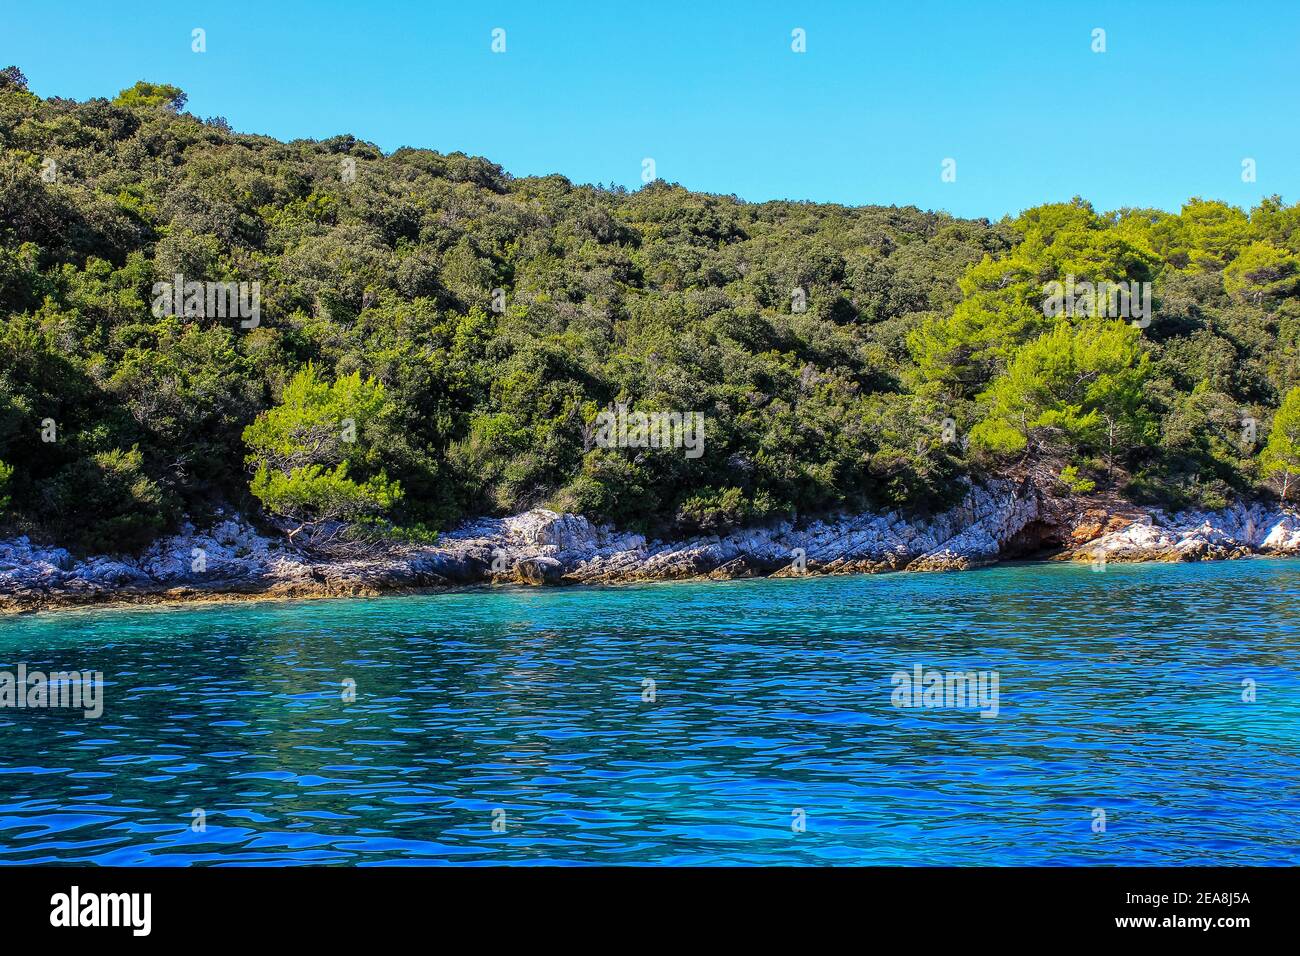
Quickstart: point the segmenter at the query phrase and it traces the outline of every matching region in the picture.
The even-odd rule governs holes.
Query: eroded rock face
[[[1154,561],[1182,561],[1235,558],[1255,554],[1293,555],[1300,553],[1300,517],[1292,510],[1255,503],[1236,505],[1218,512],[1192,511],[1169,515],[1157,509],[1122,527],[1104,532],[1076,548],[1071,556],[1077,560],[1119,562]]]
[[[520,559],[514,567],[515,579],[520,583],[536,586],[559,583],[564,573],[564,568],[560,561],[551,557],[539,556]]]
[[[464,584],[509,583],[539,586],[711,578],[716,579],[968,569],[1022,554],[1035,542],[1054,541],[1064,546],[1064,557],[1090,561],[1205,560],[1256,554],[1300,554],[1300,514],[1261,504],[1237,505],[1222,511],[1175,514],[1129,508],[1121,515],[1094,506],[1063,519],[1059,499],[1047,506],[1029,483],[997,481],[969,488],[958,506],[933,516],[908,518],[898,513],[846,515],[795,526],[792,522],[667,542],[596,525],[581,516],[535,510],[506,518],[466,522],[429,547],[396,547],[376,557],[328,558],[261,534],[237,515],[225,516],[201,533],[189,524],[135,558],[98,556],[76,562],[65,549],[33,545],[26,537],[0,542],[0,610],[24,610],[100,601],[194,599],[215,595],[296,596],[364,595]]]
[[[767,567],[766,563],[758,562],[744,554],[723,564],[708,573],[708,577],[713,580],[734,580],[766,576]]]

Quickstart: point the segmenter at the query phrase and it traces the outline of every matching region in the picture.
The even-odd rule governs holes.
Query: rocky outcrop
[[[1300,552],[1300,515],[1291,510],[1256,503],[1235,505],[1221,511],[1189,511],[1170,515],[1156,508],[1116,527],[1113,521],[1099,528],[1093,519],[1075,529],[1083,535],[1095,530],[1091,538],[1073,549],[1069,556],[1077,560],[1098,562],[1181,561],[1236,558],[1256,554],[1294,555]]]
[[[542,556],[521,558],[515,565],[514,572],[518,583],[536,586],[559,583],[562,579],[564,574],[564,567],[560,561],[552,557]]]
[[[908,518],[897,512],[855,515],[819,520],[797,527],[790,521],[722,536],[704,536],[676,542],[637,542],[629,548],[612,539],[569,572],[567,578],[585,582],[618,582],[634,580],[691,578],[706,575],[725,578],[764,573],[786,576],[801,573],[856,573],[906,569],[931,570],[972,567],[995,560],[1004,545],[1038,514],[1038,497],[1029,488],[1009,482],[997,482],[970,488],[959,506],[930,518]]]
[[[223,516],[204,532],[188,525],[135,558],[102,556],[76,560],[64,549],[35,545],[25,537],[0,542],[0,610],[29,610],[90,603],[247,598],[367,595],[482,583],[546,586],[570,583],[601,584],[655,580],[714,579],[966,569],[1056,548],[1059,557],[1090,561],[1202,560],[1261,554],[1300,554],[1300,514],[1256,503],[1213,512],[1166,513],[1113,502],[1074,502],[1042,497],[1028,481],[1001,480],[968,487],[957,506],[930,517],[895,512],[836,516],[799,524],[784,522],[727,534],[663,541],[594,524],[585,517],[536,509],[513,517],[473,520],[442,536],[436,546],[394,547],[377,554],[353,556],[328,555],[260,534],[239,516]]]

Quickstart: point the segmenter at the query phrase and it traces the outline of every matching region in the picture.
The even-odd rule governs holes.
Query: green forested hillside
[[[510,175],[486,159],[405,148],[388,155],[352,137],[283,143],[186,114],[179,89],[142,83],[110,100],[40,100],[12,67],[0,79],[0,524],[90,548],[135,548],[180,518],[225,502],[302,521],[335,516],[419,535],[465,516],[545,504],[640,528],[720,529],[773,516],[891,505],[935,508],[953,499],[961,474],[1043,467],[1078,491],[1092,487],[1174,505],[1214,505],[1263,489],[1274,469],[1287,480],[1285,452],[1259,462],[1277,406],[1300,378],[1300,210],[1275,200],[1249,211],[1194,198],[1176,215],[1146,209],[1100,213],[1078,198],[992,224],[917,210],[785,202],[751,204],[656,181],[634,192]],[[706,419],[705,454],[691,460],[678,449],[595,447],[591,423],[614,402],[641,410],[700,410]],[[1044,311],[1046,282],[1151,282],[1150,323]],[[157,283],[258,282],[257,323],[218,314],[159,314]]]

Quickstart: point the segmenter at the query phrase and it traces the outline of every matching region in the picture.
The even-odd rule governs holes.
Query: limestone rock
[[[520,583],[536,586],[548,585],[559,583],[564,574],[564,568],[560,561],[550,557],[542,556],[523,558],[515,564],[514,571],[516,580]]]
[[[1171,515],[1157,509],[1126,508],[1118,514],[1096,506],[1079,512],[1070,501],[1043,499],[1029,483],[997,480],[967,486],[956,506],[936,514],[908,516],[898,512],[834,515],[797,524],[790,522],[661,542],[593,523],[585,517],[537,509],[519,515],[468,521],[429,546],[396,546],[354,558],[312,553],[299,544],[262,535],[238,515],[222,515],[205,531],[187,523],[137,557],[98,555],[75,561],[66,549],[33,544],[26,536],[0,542],[0,610],[18,610],[114,600],[196,599],[216,595],[290,596],[368,594],[493,581],[541,585],[699,579],[729,580],[769,574],[773,577],[965,569],[1034,551],[1046,542],[1069,548],[1065,556],[1087,561],[1214,560],[1256,554],[1300,554],[1300,513],[1260,502],[1237,504],[1217,512],[1192,511]]]

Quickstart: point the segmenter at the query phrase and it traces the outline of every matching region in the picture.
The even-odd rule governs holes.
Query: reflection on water
[[[95,669],[105,672],[105,712],[97,721],[62,710],[0,710],[0,863],[72,861],[115,865],[228,863],[977,864],[1294,864],[1300,861],[1300,650],[1296,622],[1300,562],[1247,561],[1214,564],[1119,566],[1018,565],[965,573],[653,585],[614,589],[498,590],[409,598],[64,613],[0,620],[0,669]],[[920,665],[945,671],[997,671],[1000,712],[891,707],[891,674]],[[1244,679],[1256,681],[1256,701],[1242,702]],[[806,832],[792,831],[792,811],[806,812]],[[1105,810],[1106,832],[1093,832],[1094,810]],[[206,831],[191,830],[194,810],[204,810]],[[342,700],[346,679],[356,681],[356,702]]]

